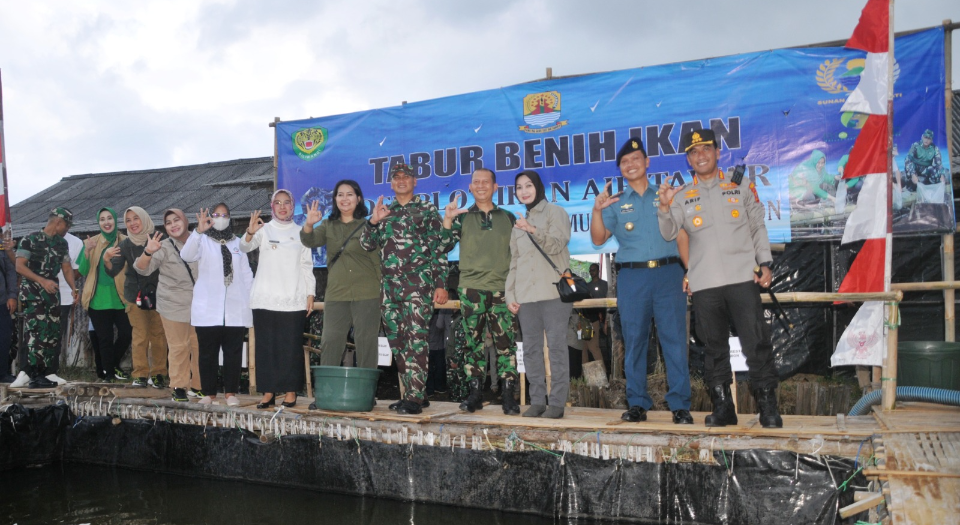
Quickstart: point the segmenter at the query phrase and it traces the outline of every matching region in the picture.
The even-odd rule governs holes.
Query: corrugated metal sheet
[[[274,180],[273,157],[265,157],[159,169],[69,176],[37,194],[11,207],[15,238],[39,229],[45,225],[51,209],[58,206],[67,206],[74,214],[75,222],[71,232],[78,235],[99,233],[95,216],[100,208],[108,205],[120,214],[127,208],[134,205],[144,207],[159,226],[163,210],[174,207],[183,209],[191,218],[201,207],[209,207],[219,202],[226,202],[235,218],[240,218],[259,208],[269,213],[269,199]]]

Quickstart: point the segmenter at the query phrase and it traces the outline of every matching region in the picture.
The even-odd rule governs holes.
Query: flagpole
[[[893,156],[893,137],[894,133],[893,120],[895,44],[894,31],[894,0],[889,0],[888,15],[888,42],[887,79],[888,83],[887,102],[887,204],[887,221],[885,251],[884,291],[889,293],[891,284],[892,246],[892,228]],[[887,343],[881,378],[882,391],[881,398],[883,410],[893,410],[896,399],[897,375],[897,362],[898,356],[897,347],[898,339],[899,311],[897,302],[888,302],[886,316]]]

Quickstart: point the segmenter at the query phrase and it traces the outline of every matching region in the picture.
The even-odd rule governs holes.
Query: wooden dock
[[[222,399],[215,405],[173,402],[167,389],[133,388],[111,384],[73,383],[52,390],[8,389],[0,405],[18,401],[26,405],[43,405],[62,400],[78,415],[160,420],[178,423],[242,428],[260,434],[263,441],[295,434],[320,434],[331,438],[476,449],[526,450],[532,447],[605,459],[618,458],[631,461],[716,463],[712,452],[753,449],[782,450],[803,454],[857,457],[870,484],[870,489],[857,493],[857,502],[844,509],[849,516],[869,509],[871,520],[896,525],[960,523],[960,408],[920,403],[900,403],[894,411],[875,410],[868,416],[785,416],[782,429],[762,429],[754,414],[741,414],[738,425],[712,429],[702,425],[706,413],[694,413],[695,425],[673,425],[670,412],[648,412],[648,422],[623,423],[620,410],[568,407],[563,419],[554,420],[503,415],[499,406],[488,406],[472,414],[460,411],[456,403],[434,402],[420,415],[399,415],[387,408],[390,400],[380,400],[371,412],[349,413],[307,409],[311,399],[301,398],[295,408],[255,409],[259,396],[240,395],[240,407],[227,407]]]

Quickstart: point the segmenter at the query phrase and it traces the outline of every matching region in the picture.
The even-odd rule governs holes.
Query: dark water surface
[[[453,525],[531,525],[600,523],[581,520],[556,520],[527,515],[437,505],[405,503],[397,501],[323,493],[238,482],[206,479],[70,463],[61,463],[42,467],[0,471],[0,524],[32,525],[37,524],[124,524],[177,525],[222,524],[241,525],[326,523],[348,525],[358,524]]]

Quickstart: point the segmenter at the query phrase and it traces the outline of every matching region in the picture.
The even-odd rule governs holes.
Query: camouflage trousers
[[[53,294],[48,293],[37,283],[24,279],[21,285],[19,297],[23,309],[24,321],[24,342],[26,351],[27,363],[26,370],[31,377],[44,374],[47,367],[52,365],[59,352],[60,342],[60,307],[59,290]]]
[[[484,330],[488,331],[497,350],[497,372],[499,377],[505,379],[518,378],[516,363],[516,319],[506,306],[503,291],[494,292],[465,288],[458,288],[461,303],[462,323],[466,341],[464,361],[466,375],[472,379],[483,379],[487,363],[484,348]]]
[[[461,314],[457,311],[453,320],[453,342],[448,341],[446,351],[447,365],[447,382],[448,394],[451,401],[459,402],[465,400],[468,394],[468,381],[465,371],[465,363],[464,359],[466,346]]]
[[[385,334],[396,363],[404,391],[404,399],[421,403],[425,398],[424,393],[428,367],[428,325],[433,311],[432,297],[425,300],[415,293],[406,297],[388,296],[384,294],[382,308]]]

